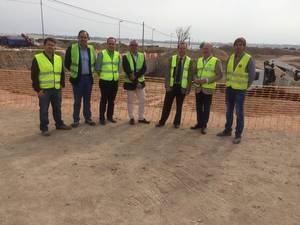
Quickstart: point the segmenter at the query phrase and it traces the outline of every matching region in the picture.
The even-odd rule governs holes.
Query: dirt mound
[[[168,65],[170,57],[175,54],[176,54],[177,50],[175,49],[171,49],[173,50],[169,50],[160,55],[158,59],[158,63],[157,70],[153,73],[156,74],[159,76],[161,76],[167,73],[168,73],[168,71],[169,65]],[[213,54],[222,61],[223,65],[225,63],[228,57],[228,55],[224,50],[216,48],[213,49]],[[194,62],[194,67],[196,63],[196,61],[201,55],[200,51],[198,50],[187,50],[187,55],[191,57]]]
[[[36,53],[43,51],[43,47],[25,48],[16,49],[6,48],[0,48],[0,69],[14,69],[29,70],[31,66],[32,59]],[[143,50],[147,53],[156,53],[158,58],[155,66],[156,67],[152,72],[152,74],[157,74],[161,76],[165,73],[168,65],[168,61],[171,56],[176,53],[176,49],[163,48],[157,47],[147,47]],[[69,41],[60,41],[59,39],[57,46],[57,53],[64,57],[65,51],[67,47],[73,42]],[[223,51],[219,49],[214,49],[216,56],[223,60],[227,59],[227,54]],[[193,59],[197,59],[200,55],[199,51],[192,50],[188,50],[188,55]],[[106,43],[101,44],[97,43],[90,43],[99,51],[106,48]],[[128,46],[122,43],[120,49],[121,54],[125,53],[128,49]]]
[[[271,55],[274,57],[279,57],[283,55],[287,55],[300,56],[300,51],[294,50],[283,49],[275,48],[263,48],[251,47],[247,47],[247,52],[249,52],[252,56],[257,57],[261,56],[262,55]],[[228,54],[230,54],[232,51],[232,46],[230,45],[226,45],[219,48],[224,51]]]
[[[9,69],[16,70],[14,69],[21,70],[30,70],[32,62],[34,55],[38,53],[43,51],[44,50],[40,48],[36,48],[34,49],[4,49],[0,50],[0,69]],[[62,56],[64,55],[59,49],[56,54],[60,54]]]

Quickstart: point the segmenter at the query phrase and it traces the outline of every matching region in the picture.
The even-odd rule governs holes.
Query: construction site
[[[93,127],[81,124],[79,128],[68,131],[55,130],[54,123],[50,118],[51,137],[46,138],[39,135],[38,99],[31,86],[30,71],[31,62],[34,54],[41,51],[41,47],[9,48],[3,45],[0,50],[0,116],[1,120],[0,159],[0,187],[1,193],[0,224],[7,225],[71,224],[76,225],[120,224],[175,225],[189,224],[194,225],[249,225],[297,225],[300,220],[300,161],[299,142],[300,120],[300,90],[299,83],[281,70],[275,69],[276,79],[271,85],[257,85],[248,91],[245,105],[246,131],[242,143],[238,146],[233,146],[230,139],[216,138],[216,133],[223,129],[225,121],[225,87],[224,80],[218,83],[217,90],[214,94],[208,133],[203,135],[188,128],[196,122],[195,99],[193,91],[187,97],[184,104],[182,125],[180,129],[173,129],[170,120],[165,128],[159,129],[154,126],[160,117],[164,95],[163,75],[166,71],[168,58],[175,53],[176,49],[149,47],[145,49],[149,72],[146,76],[146,102],[145,117],[151,121],[150,125],[140,125],[132,126],[128,124],[126,92],[122,88],[122,78],[116,101],[116,115],[117,123]],[[274,58],[293,66],[300,68],[300,51],[249,48],[249,52],[255,57],[258,69],[264,69],[264,61]],[[66,87],[63,91],[63,99],[62,108],[64,121],[68,124],[72,123],[73,96],[67,73]],[[99,113],[99,104],[100,94],[96,75],[91,99],[93,118],[97,120]],[[214,53],[224,63],[230,53],[229,48],[214,48]],[[58,41],[57,51],[63,56],[66,47],[70,42],[65,43]],[[189,50],[188,55],[195,59],[200,55],[199,50]],[[122,45],[120,50],[123,54],[127,49],[127,45]],[[95,45],[98,50],[105,48],[105,44]],[[175,115],[172,110],[171,119]]]
[[[191,0],[183,3],[178,1],[90,1],[40,0],[2,0],[0,4],[1,11],[0,64],[0,225],[300,225],[300,47],[298,34],[292,36],[298,28],[289,21],[297,21],[297,2],[279,1],[273,4],[262,1],[246,4],[241,1],[215,1],[203,2]],[[96,55],[109,48],[107,37],[113,37],[118,51],[123,57],[129,49],[131,41],[138,42],[138,51],[144,53],[147,70],[145,74],[145,117],[151,124],[129,122],[128,93],[124,90],[125,72],[121,69],[114,111],[116,123],[108,122],[103,126],[99,112],[101,95],[98,75],[89,73],[94,79],[91,97],[92,120],[96,122],[96,126],[90,126],[83,117],[83,103],[81,107],[79,127],[74,127],[73,108],[76,90],[69,81],[71,73],[65,68],[65,86],[62,90],[62,119],[72,130],[56,130],[53,108],[49,107],[49,136],[44,136],[40,129],[40,96],[34,91],[31,70],[36,54],[44,51],[44,41],[46,37],[55,37],[55,53],[64,59],[68,56],[66,49],[74,43],[80,44],[80,33],[82,29],[88,43],[94,47]],[[197,122],[196,90],[194,82],[190,93],[184,98],[180,128],[172,124],[176,111],[176,102],[173,103],[170,115],[165,125],[156,127],[160,122],[166,92],[164,76],[170,72],[170,58],[178,54],[181,41],[185,43],[187,56],[191,57],[191,63],[196,67],[198,58],[204,55],[200,45],[204,43],[212,46],[212,55],[219,59],[223,68],[223,78],[218,80],[213,94],[207,133],[191,129]],[[242,110],[245,118],[245,125],[241,143],[233,144],[234,137],[218,137],[218,133],[224,130],[226,119],[226,73],[231,74],[227,67],[235,46],[231,41],[238,36],[246,37],[244,49],[255,60],[255,78],[252,84],[245,92],[245,103]],[[134,101],[134,113],[137,119],[139,102],[137,97]],[[55,63],[51,61],[51,73],[55,82]],[[184,39],[180,39],[179,29],[188,34]],[[233,129],[236,125],[237,105],[235,108]],[[111,58],[111,71],[115,67]],[[86,49],[86,57],[92,60]],[[138,59],[134,58],[136,70]],[[78,60],[77,75],[79,75],[79,64]]]

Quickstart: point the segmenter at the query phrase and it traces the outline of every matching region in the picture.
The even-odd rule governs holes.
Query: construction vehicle
[[[256,69],[256,77],[253,83],[254,86],[265,85],[274,85],[277,77],[275,73],[275,68],[278,68],[282,73],[280,76],[280,78],[288,77],[287,80],[290,80],[292,77],[294,81],[296,81],[300,80],[300,70],[295,67],[280,61],[276,59],[272,59],[264,62],[264,69]]]
[[[22,33],[21,36],[4,36],[0,37],[0,45],[11,47],[26,47],[33,46],[35,45],[34,40],[35,39],[30,38],[26,35]]]

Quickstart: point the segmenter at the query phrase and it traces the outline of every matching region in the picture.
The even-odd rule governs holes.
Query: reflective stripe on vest
[[[80,54],[79,47],[78,43],[74,43],[76,44],[72,44],[71,49],[71,67],[70,65],[71,76],[72,78],[76,78],[78,75],[79,60]],[[95,56],[95,51],[93,46],[92,45],[88,45],[89,52],[90,56],[91,70],[92,74],[94,70]]]
[[[145,58],[143,53],[138,52],[137,55],[136,67],[136,71],[139,71],[143,66]],[[132,73],[134,70],[134,66],[133,57],[130,52],[127,52],[126,55],[126,57],[129,63],[131,71]],[[143,75],[139,77],[138,80],[140,83],[145,81],[143,80],[145,80],[144,75]],[[127,75],[126,74],[125,81],[127,83],[132,83],[131,79],[130,81],[129,79]]]
[[[210,79],[216,76],[215,70],[217,62],[218,59],[215,57],[210,57],[206,63],[204,65],[204,61],[203,57],[202,57],[198,59],[197,66],[197,77],[200,79],[206,79],[206,78]],[[205,83],[201,85],[196,85],[197,87],[201,87],[209,89],[215,89],[216,87],[216,82],[211,82],[213,83]]]
[[[185,56],[184,61],[183,70],[181,80],[181,86],[184,90],[185,89],[187,88],[188,80],[188,72],[190,64],[191,58],[187,56]],[[177,55],[173,55],[172,58],[170,68],[170,84],[169,82],[170,87],[173,87],[174,83],[174,70],[177,65]]]
[[[58,55],[54,54],[54,56],[53,65],[49,60],[44,54],[45,53],[40,53],[35,55],[40,72],[39,75],[39,85],[41,89],[48,89],[52,88],[59,89],[61,88],[60,82],[61,82],[62,62],[62,58]]]
[[[242,56],[234,71],[234,60],[235,56],[233,53],[230,57],[227,65],[226,78],[227,79],[226,84],[227,87],[232,87],[233,89],[242,90],[246,90],[248,87],[249,74],[246,72],[246,68],[248,64],[250,59],[251,59],[251,55],[244,53],[244,55]]]
[[[120,56],[119,52],[115,51],[114,50],[113,58],[112,60],[107,50],[105,49],[106,50],[102,50],[102,63],[100,73],[100,79],[110,81],[114,80],[115,81],[119,80],[119,68]]]

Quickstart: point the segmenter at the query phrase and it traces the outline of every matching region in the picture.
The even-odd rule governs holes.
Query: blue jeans
[[[62,119],[61,118],[61,90],[53,89],[46,89],[42,91],[45,93],[43,95],[39,97],[39,103],[40,111],[39,109],[40,117],[40,130],[43,131],[47,131],[49,122],[48,115],[48,109],[51,102],[53,117],[55,121],[55,125],[56,127],[60,127],[63,123]]]
[[[91,105],[90,103],[92,90],[93,82],[91,75],[82,75],[78,84],[73,84],[73,93],[74,97],[73,112],[73,121],[75,122],[79,122],[80,120],[80,115],[79,117],[81,105],[81,100],[83,97],[83,115],[86,121],[91,119]]]
[[[235,90],[230,87],[226,87],[226,118],[225,131],[231,132],[232,131],[233,117],[233,112],[235,107],[236,113],[236,125],[235,136],[239,138],[242,134],[244,127],[244,103],[246,90]]]

